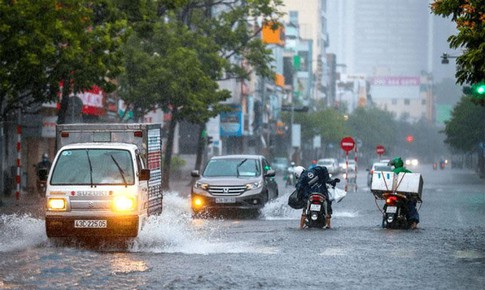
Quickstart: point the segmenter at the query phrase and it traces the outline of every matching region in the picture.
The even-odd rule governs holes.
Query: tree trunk
[[[169,182],[170,178],[171,163],[173,148],[175,132],[176,124],[177,124],[176,117],[177,112],[173,111],[172,112],[172,117],[170,122],[169,123],[168,131],[167,136],[167,142],[165,150],[165,154],[163,162],[162,183],[162,189],[165,190],[169,190],[170,188]]]
[[[58,113],[58,117],[57,124],[64,124],[66,121],[68,111],[69,101],[70,88],[68,84],[72,81],[68,78],[63,83],[62,91],[62,95],[59,112]]]
[[[206,127],[205,123],[201,123],[203,124],[199,124],[199,134],[197,151],[196,156],[196,160],[194,170],[201,170],[201,166],[203,161],[203,157],[205,156],[206,148],[206,142],[207,138]],[[192,183],[194,180],[193,178]]]

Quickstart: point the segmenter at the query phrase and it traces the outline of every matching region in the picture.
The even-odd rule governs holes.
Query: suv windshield
[[[213,159],[209,161],[204,171],[203,176],[208,177],[220,177],[224,176],[237,177],[255,177],[261,175],[261,170],[259,162],[255,159],[237,158],[232,158],[230,159]]]
[[[51,185],[58,185],[71,184],[80,185],[127,184],[129,185],[134,184],[134,174],[130,151],[125,150],[105,149],[71,149],[62,151],[53,170],[51,181]]]

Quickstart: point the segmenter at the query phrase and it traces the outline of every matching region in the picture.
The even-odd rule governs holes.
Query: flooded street
[[[485,181],[479,179],[474,172],[447,169],[434,171],[429,166],[413,170],[424,175],[423,203],[419,211],[421,219],[418,230],[387,230],[381,228],[381,214],[366,184],[366,171],[359,172],[357,192],[350,191],[342,202],[334,205],[333,230],[298,230],[300,212],[289,208],[286,204],[289,193],[279,181],[280,197],[265,208],[257,219],[226,217],[207,219],[192,219],[187,197],[175,192],[165,194],[164,212],[160,217],[151,219],[138,237],[125,246],[118,241],[107,241],[94,244],[83,241],[47,240],[43,219],[30,215],[2,214],[0,209],[0,289],[255,289],[320,289],[329,288],[380,289],[402,287],[422,289],[482,289],[485,282]]]

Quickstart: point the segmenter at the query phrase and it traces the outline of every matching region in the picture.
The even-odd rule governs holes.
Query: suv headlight
[[[208,190],[209,186],[207,183],[202,183],[197,181],[194,186],[196,188],[204,190]]]
[[[246,184],[246,189],[249,190],[256,189],[262,187],[262,182],[253,182],[255,183],[250,183]]]

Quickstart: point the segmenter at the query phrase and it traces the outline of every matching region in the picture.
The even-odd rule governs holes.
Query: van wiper
[[[237,177],[239,177],[240,173],[239,175],[239,170],[240,166],[241,166],[248,160],[247,158],[243,160],[237,165],[236,169],[237,173]]]
[[[90,171],[90,186],[93,187],[94,187],[93,180],[93,172],[92,165],[89,154],[89,150],[87,149],[86,148],[86,152],[89,165]]]
[[[116,165],[120,173],[120,174],[122,177],[125,187],[127,187],[128,184],[127,183],[125,178],[123,169],[121,168],[119,164],[113,156],[114,155],[110,155],[110,156]]]

